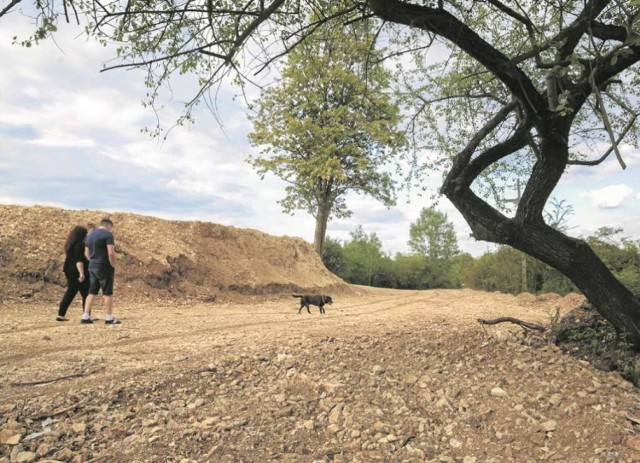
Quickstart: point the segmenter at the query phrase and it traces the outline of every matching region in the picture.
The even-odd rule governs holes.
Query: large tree
[[[348,2],[340,12],[323,15],[325,3],[314,0],[168,0],[134,0],[106,4],[91,0],[87,3],[66,2],[94,16],[94,32],[123,42],[118,52],[124,66],[145,66],[149,71],[150,98],[173,72],[196,72],[202,85],[191,104],[203,96],[230,72],[247,79],[252,66],[266,66],[313,32],[318,23],[330,23],[339,29],[359,19],[379,18],[382,28],[379,38],[399,44],[395,53],[412,52],[418,75],[407,74],[408,95],[421,104],[411,124],[431,131],[423,146],[437,149],[427,158],[429,162],[448,169],[441,190],[463,214],[477,239],[510,245],[539,259],[566,274],[606,318],[636,346],[640,349],[640,301],[612,274],[585,241],[573,238],[545,224],[543,210],[557,183],[570,166],[598,167],[613,153],[624,168],[620,147],[625,141],[637,146],[640,80],[638,73],[640,57],[639,0],[449,0],[427,1],[373,0]],[[514,214],[508,215],[488,199],[498,182],[515,171],[526,184]],[[430,57],[448,55],[436,70],[423,67]],[[308,23],[310,10],[316,12],[316,23]]]
[[[439,211],[434,206],[420,210],[420,215],[416,221],[411,223],[409,232],[410,234],[409,246],[413,252],[428,257],[433,260],[439,260],[448,259],[459,253],[456,235],[453,224],[448,219],[448,215]]]
[[[261,156],[252,157],[251,162],[261,175],[271,173],[287,182],[286,195],[280,203],[288,214],[297,209],[306,211],[315,218],[314,247],[321,256],[328,222],[332,217],[343,218],[352,215],[345,202],[345,195],[350,191],[371,196],[389,206],[395,204],[395,192],[390,170],[385,168],[405,143],[404,131],[400,130],[401,113],[390,97],[391,72],[383,66],[381,52],[373,49],[375,24],[372,20],[357,22],[341,29],[321,25],[315,34],[307,37],[289,54],[280,81],[261,93],[255,114],[251,117],[254,129],[249,138],[253,145],[261,147]],[[333,1],[331,8],[338,12],[341,2]]]

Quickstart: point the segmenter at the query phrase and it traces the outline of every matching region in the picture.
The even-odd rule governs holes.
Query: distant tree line
[[[452,225],[445,215],[432,208],[423,209],[419,219],[411,224],[409,245],[411,253],[398,253],[393,256],[384,252],[382,242],[375,233],[366,233],[360,225],[351,233],[348,240],[342,241],[327,237],[323,253],[323,261],[328,269],[349,283],[369,286],[404,289],[467,288],[516,294],[525,290],[532,293],[554,292],[564,295],[570,292],[579,292],[573,283],[558,271],[534,258],[507,246],[500,246],[494,251],[475,257],[459,251]],[[603,227],[586,240],[617,278],[635,294],[640,296],[640,241],[623,236],[621,228]]]

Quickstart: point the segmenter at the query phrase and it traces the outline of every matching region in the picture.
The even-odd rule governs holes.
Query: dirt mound
[[[0,284],[3,288],[2,297],[6,299],[16,298],[45,300],[59,297],[61,289],[66,283],[62,268],[64,257],[63,245],[69,230],[76,224],[98,223],[102,217],[108,216],[114,221],[118,262],[116,281],[117,298],[129,300],[173,297],[212,300],[220,294],[263,294],[294,291],[314,292],[347,290],[347,284],[328,271],[310,244],[299,238],[271,236],[256,230],[235,228],[201,221],[172,221],[127,213],[114,213],[88,210],[74,211],[40,206],[28,207],[0,205]]]
[[[575,293],[569,293],[557,302],[556,307],[560,311],[560,315],[564,315],[570,312],[580,308],[586,304],[587,300],[583,295]]]

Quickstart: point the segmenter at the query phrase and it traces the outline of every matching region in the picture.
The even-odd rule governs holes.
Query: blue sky
[[[65,208],[130,212],[170,219],[207,221],[244,228],[254,228],[270,234],[296,236],[313,242],[314,218],[300,211],[293,216],[282,213],[277,201],[283,197],[285,183],[269,176],[263,181],[245,161],[254,150],[246,140],[251,127],[242,102],[233,99],[233,89],[223,87],[217,102],[223,128],[204,107],[197,111],[195,124],[189,127],[175,127],[163,144],[141,132],[141,128],[154,124],[154,114],[139,103],[146,92],[141,72],[118,70],[99,73],[103,63],[111,58],[111,51],[82,37],[79,30],[65,25],[54,41],[46,41],[35,47],[25,48],[11,44],[13,35],[26,36],[30,28],[28,20],[15,13],[0,20],[0,58],[4,64],[0,80],[0,203],[24,205],[40,204]],[[629,167],[623,172],[613,156],[598,168],[575,167],[565,177],[553,196],[569,202],[576,210],[570,221],[572,236],[587,236],[603,225],[622,226],[626,235],[640,239],[640,152],[623,146],[623,155]],[[357,225],[362,225],[365,232],[377,234],[387,252],[408,252],[409,225],[418,218],[420,209],[431,204],[431,199],[401,192],[396,206],[389,209],[370,199],[353,194],[347,200],[354,213],[352,218],[330,222],[327,235],[346,240]],[[437,206],[455,224],[461,249],[477,256],[492,246],[469,237],[470,230],[460,215],[446,199],[442,197]],[[179,116],[181,107],[178,103],[165,106],[161,114],[166,127]],[[187,99],[196,90],[185,80],[176,84],[179,98]]]

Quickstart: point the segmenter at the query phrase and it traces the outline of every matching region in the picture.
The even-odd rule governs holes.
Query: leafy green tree
[[[368,234],[364,232],[362,226],[357,226],[355,230],[350,233],[350,239],[343,246],[344,255],[348,263],[346,274],[346,280],[352,283],[371,286],[374,282],[379,270],[381,262],[384,256],[382,249],[382,243],[375,233]]]
[[[374,34],[371,21],[363,21],[344,28],[321,26],[315,35],[306,38],[290,53],[280,81],[261,94],[256,114],[251,117],[254,128],[249,138],[253,145],[262,147],[261,156],[252,157],[251,162],[262,176],[269,172],[286,181],[286,197],[280,202],[285,212],[304,210],[315,218],[314,246],[321,256],[328,222],[332,217],[343,218],[351,215],[344,198],[351,191],[368,195],[389,206],[395,204],[395,191],[389,171],[384,168],[405,143],[404,132],[399,130],[400,113],[389,92],[391,74],[381,63],[381,53],[372,49]],[[331,2],[331,8],[338,8],[342,2]],[[375,66],[369,65],[371,61],[379,63]]]
[[[410,254],[408,255],[399,253],[394,256],[392,272],[393,276],[391,287],[399,289],[427,289],[429,284],[428,277],[428,263],[425,256],[417,254]]]
[[[342,246],[339,240],[335,240],[328,236],[323,247],[322,259],[325,266],[333,273],[342,278],[344,278],[346,267],[347,269],[347,263]]]
[[[246,83],[250,71],[258,72],[320,30],[325,23],[336,29],[347,30],[358,21],[380,20],[380,40],[390,44],[389,58],[411,50],[413,57],[398,61],[413,66],[402,73],[408,111],[414,111],[409,124],[415,129],[416,153],[425,153],[423,163],[416,159],[415,168],[434,167],[446,171],[441,192],[450,199],[468,223],[476,239],[508,245],[538,259],[568,276],[606,319],[636,347],[640,349],[640,299],[624,286],[585,241],[571,237],[545,223],[543,211],[556,186],[570,166],[600,166],[613,155],[623,169],[626,165],[619,146],[623,143],[638,146],[640,101],[640,0],[543,0],[523,2],[458,0],[349,0],[332,9],[326,0],[212,1],[199,0],[102,2],[88,0],[72,4],[79,11],[93,16],[93,24],[87,30],[102,40],[115,40],[122,44],[117,51],[121,63],[111,66],[146,67],[151,104],[173,74],[194,73],[202,87],[186,106],[187,118],[191,108],[231,74]],[[525,189],[513,215],[505,214],[495,192],[515,177],[524,181]],[[50,0],[34,2],[51,25],[64,16],[67,4]],[[428,47],[445,43],[437,50],[448,56],[439,62]]]
[[[588,238],[587,241],[594,250],[616,277],[638,297],[640,294],[640,241],[635,241],[627,237],[622,235],[623,229],[619,227],[612,227],[606,226],[598,229],[595,235]]]
[[[434,260],[448,259],[459,253],[457,240],[453,223],[448,220],[447,214],[438,211],[434,205],[421,210],[419,218],[410,225],[410,239],[408,243],[413,252],[426,256]]]

